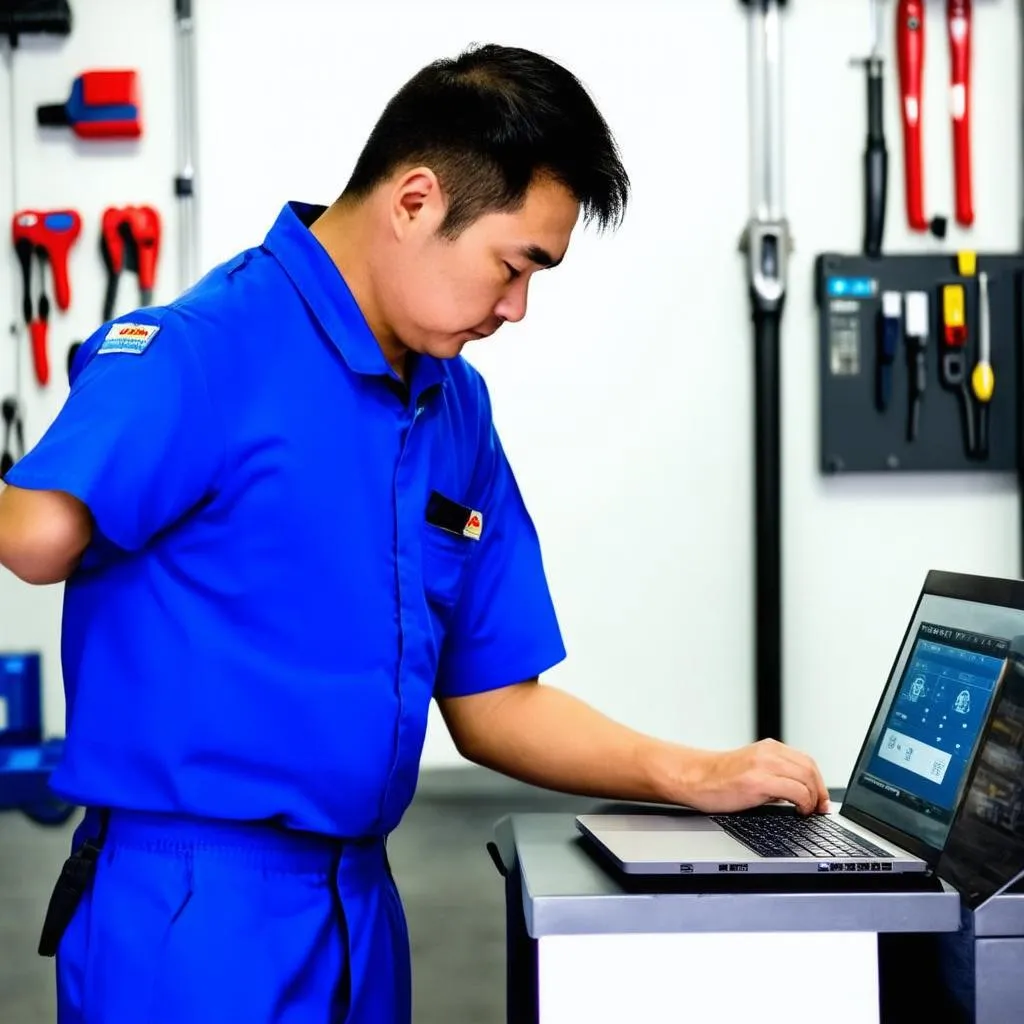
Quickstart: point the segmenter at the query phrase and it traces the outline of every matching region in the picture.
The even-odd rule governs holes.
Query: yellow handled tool
[[[973,370],[971,380],[973,393],[978,402],[986,403],[990,401],[994,390],[995,380],[991,362],[991,347],[987,272],[981,271],[978,276],[979,290],[979,337],[978,358]]]
[[[983,271],[978,274],[979,294],[979,332],[978,357],[971,376],[971,387],[977,407],[977,429],[975,433],[975,442],[974,457],[980,460],[988,459],[989,423],[989,404],[993,395],[995,384],[994,372],[991,363],[991,348],[988,279],[987,273]]]

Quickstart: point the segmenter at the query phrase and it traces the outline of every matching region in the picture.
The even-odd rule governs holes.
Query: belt
[[[38,945],[39,956],[54,957],[60,941],[94,875],[97,862],[105,841],[109,823],[109,814],[104,810],[100,815],[100,827],[97,836],[87,838],[65,861],[49,901]]]

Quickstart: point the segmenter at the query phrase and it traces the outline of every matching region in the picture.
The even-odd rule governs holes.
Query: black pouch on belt
[[[71,921],[82,898],[92,881],[99,856],[104,844],[107,826],[107,815],[104,811],[98,837],[86,839],[79,848],[72,853],[65,862],[50,898],[38,946],[38,955],[46,957],[55,957],[62,936]]]

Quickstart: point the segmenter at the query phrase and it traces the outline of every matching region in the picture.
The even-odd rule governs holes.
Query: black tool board
[[[818,312],[820,427],[820,470],[826,474],[853,472],[954,471],[1012,472],[1017,470],[1019,423],[1021,308],[1021,282],[1024,275],[1024,254],[975,254],[974,273],[961,274],[956,252],[939,254],[899,254],[877,257],[823,253],[815,260],[815,293]],[[988,279],[991,362],[996,382],[989,404],[989,438],[987,459],[974,458],[967,452],[961,396],[940,386],[940,333],[944,330],[943,287],[948,284],[963,285],[967,341],[964,348],[968,385],[976,361],[979,336],[979,273],[985,271]],[[908,440],[910,370],[906,340],[906,294],[920,290],[928,295],[928,338],[925,350],[927,383],[921,402],[916,440]],[[889,291],[901,293],[904,301],[897,348],[891,367],[891,399],[883,412],[876,405],[877,371],[882,295]]]

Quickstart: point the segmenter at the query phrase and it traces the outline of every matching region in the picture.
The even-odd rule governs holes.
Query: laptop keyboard
[[[747,814],[743,815],[711,815],[712,819],[729,834],[763,857],[842,858],[873,858],[894,859],[892,854],[866,841],[828,817],[815,815],[809,817],[769,814]]]

